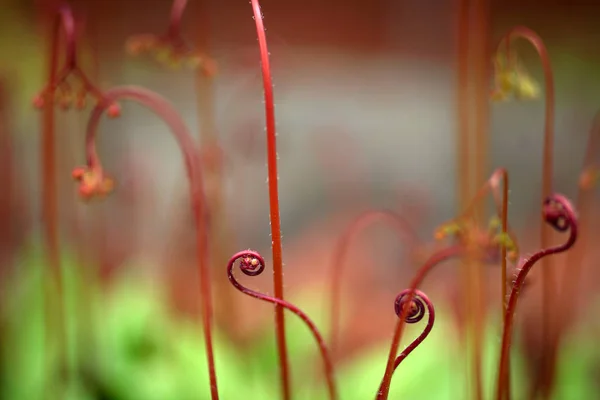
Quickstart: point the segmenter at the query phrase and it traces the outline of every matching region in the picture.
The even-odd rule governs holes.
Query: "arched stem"
[[[409,312],[409,307],[404,307],[395,328],[383,379],[375,400],[387,400],[389,395],[390,386],[400,342],[402,338],[405,322]],[[434,253],[418,271],[411,283],[406,301],[409,305],[412,302],[416,294],[416,290],[430,271],[439,264],[450,259],[463,256],[467,250],[461,245],[451,246]]]
[[[198,268],[201,299],[203,332],[206,351],[211,392],[211,399],[215,400],[219,399],[216,376],[212,340],[212,304],[209,265],[209,252],[207,232],[207,211],[203,185],[201,165],[198,155],[196,143],[182,119],[172,105],[165,99],[151,91],[142,88],[131,86],[123,86],[110,89],[103,94],[109,103],[100,103],[93,109],[88,123],[86,137],[86,153],[88,168],[99,176],[103,176],[102,166],[96,150],[96,134],[100,118],[107,108],[106,104],[110,104],[122,99],[132,100],[141,104],[148,108],[156,114],[168,125],[182,152],[186,171],[190,186],[190,198],[196,230]]]
[[[365,212],[357,217],[348,227],[338,241],[333,254],[332,262],[331,289],[329,293],[330,297],[330,314],[331,328],[329,344],[333,354],[336,347],[340,329],[340,295],[343,270],[348,250],[356,238],[370,225],[378,221],[389,223],[398,233],[400,238],[405,241],[406,247],[412,250],[418,245],[419,240],[414,230],[410,225],[409,222],[400,215],[392,211],[384,210],[371,210]]]
[[[518,26],[509,30],[507,34],[502,38],[498,46],[498,52],[502,51],[500,46],[505,45],[508,62],[514,66],[515,61],[510,49],[511,41],[517,38],[525,39],[534,47],[539,56],[544,74],[545,88],[545,105],[544,128],[542,185],[541,198],[543,202],[552,193],[554,139],[555,95],[553,73],[547,49],[541,37],[535,31],[523,26]],[[552,303],[555,286],[554,272],[550,264],[542,270],[542,332],[544,344],[548,342],[551,328],[550,323],[550,314],[554,308]],[[540,225],[540,244],[541,248],[549,247],[550,233],[545,225],[542,217]]]
[[[283,265],[280,215],[278,189],[277,150],[276,143],[276,131],[274,101],[273,88],[268,49],[261,8],[258,0],[251,0],[259,44],[263,83],[266,126],[267,148],[267,159],[271,232],[273,269],[273,285],[275,297],[282,301],[284,297],[283,280]],[[291,396],[290,388],[289,367],[285,333],[285,323],[283,309],[280,305],[275,304],[275,325],[277,346],[279,357],[281,382],[284,400],[289,400]]]
[[[333,400],[337,399],[337,393],[334,378],[334,371],[332,361],[326,346],[325,341],[314,323],[304,312],[294,305],[284,300],[266,295],[247,288],[238,282],[233,274],[233,269],[236,261],[240,260],[240,269],[246,276],[256,276],[261,274],[265,268],[265,262],[262,256],[258,253],[250,250],[235,253],[230,259],[227,266],[227,275],[229,280],[236,289],[247,295],[263,301],[268,302],[289,310],[299,317],[308,327],[316,341],[324,363],[325,369],[325,374],[328,388],[329,398]]]
[[[496,400],[510,399],[510,388],[505,392],[506,387],[502,384],[508,371],[509,355],[513,323],[513,318],[516,308],[519,293],[525,281],[527,275],[535,263],[545,257],[566,251],[572,247],[577,239],[578,231],[576,211],[566,197],[558,194],[553,194],[544,201],[543,212],[545,222],[558,231],[563,232],[569,230],[569,238],[565,243],[554,247],[544,248],[525,260],[521,266],[513,287],[511,291],[504,319],[503,333],[498,373],[497,392]]]

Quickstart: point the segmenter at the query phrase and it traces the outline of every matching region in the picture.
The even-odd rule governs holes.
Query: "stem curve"
[[[262,256],[257,252],[250,250],[246,250],[234,254],[230,259],[227,266],[227,275],[229,280],[234,287],[242,293],[257,299],[274,304],[283,308],[287,309],[299,317],[308,327],[318,345],[325,368],[325,373],[330,400],[337,400],[337,393],[334,378],[334,373],[333,364],[323,337],[314,323],[304,312],[294,305],[284,300],[266,295],[250,289],[239,283],[233,275],[233,271],[236,261],[240,260],[240,269],[246,276],[256,276],[261,274],[264,270],[266,265]]]

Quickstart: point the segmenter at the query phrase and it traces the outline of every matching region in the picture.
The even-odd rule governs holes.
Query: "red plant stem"
[[[331,400],[337,399],[337,394],[334,377],[334,371],[333,364],[323,337],[314,323],[304,312],[294,305],[284,300],[265,295],[247,288],[240,284],[233,275],[233,271],[234,265],[237,260],[241,260],[241,271],[248,276],[256,276],[260,274],[264,271],[265,265],[264,259],[259,253],[249,250],[245,250],[235,254],[230,258],[227,268],[227,275],[229,280],[236,289],[247,295],[263,301],[269,302],[278,306],[289,310],[299,317],[308,327],[316,341],[324,363],[329,396]]]
[[[541,37],[535,31],[523,26],[518,26],[511,29],[501,40],[498,46],[498,51],[505,42],[508,60],[514,62],[510,49],[510,42],[517,38],[522,38],[530,42],[537,52],[539,56],[543,70],[545,83],[545,106],[544,129],[542,190],[541,197],[543,202],[549,196],[552,190],[553,166],[554,136],[555,97],[553,74],[547,49]],[[542,317],[541,326],[543,343],[547,344],[551,333],[550,316],[554,308],[553,303],[553,295],[555,288],[555,276],[550,262],[542,261],[548,265],[542,269]],[[549,231],[542,218],[540,225],[540,248],[546,248],[549,244]]]
[[[572,247],[577,239],[578,231],[576,211],[566,197],[558,194],[554,194],[545,200],[543,210],[544,220],[559,231],[565,231],[570,229],[568,240],[563,244],[553,247],[542,249],[524,261],[520,268],[516,279],[510,294],[506,312],[504,317],[503,334],[498,373],[497,394],[496,399],[501,400],[505,399],[510,400],[510,390],[505,391],[506,387],[503,382],[508,371],[509,355],[513,323],[513,318],[516,308],[519,293],[527,275],[535,263],[547,256],[563,252]],[[558,213],[554,210],[549,209],[550,203],[556,203],[562,208]],[[561,219],[565,222],[560,226]]]
[[[401,239],[405,241],[406,247],[412,250],[417,247],[419,241],[414,230],[410,225],[408,221],[398,214],[392,211],[382,210],[370,210],[357,217],[345,231],[341,238],[338,241],[333,255],[330,298],[330,314],[331,328],[329,344],[332,354],[334,353],[338,338],[340,329],[340,297],[343,268],[347,252],[350,246],[362,231],[371,224],[380,220],[388,223],[398,232]]]
[[[98,104],[93,110],[88,123],[86,137],[86,152],[88,168],[102,174],[102,167],[97,153],[95,140],[100,118],[108,106],[120,99],[126,99],[133,100],[147,107],[160,117],[168,125],[182,152],[190,187],[190,200],[193,211],[196,230],[198,269],[200,280],[200,286],[203,332],[208,366],[211,395],[211,400],[219,399],[216,377],[212,339],[212,305],[209,263],[209,253],[208,238],[206,233],[207,213],[201,166],[196,144],[186,125],[172,105],[166,100],[154,92],[136,86],[123,86],[113,88],[103,93],[108,102]]]
[[[267,145],[268,182],[269,188],[270,219],[272,246],[273,273],[274,296],[282,301],[284,297],[283,282],[283,268],[280,215],[278,193],[277,151],[276,144],[276,130],[273,89],[268,50],[262,12],[258,0],[251,0],[259,43],[264,93]],[[275,304],[275,324],[277,347],[279,356],[280,374],[284,400],[289,400],[291,396],[290,388],[289,367],[285,333],[284,308]]]
[[[388,400],[391,381],[394,370],[394,365],[397,355],[399,346],[402,336],[406,318],[410,307],[404,307],[397,323],[395,329],[383,379],[375,400]],[[416,293],[416,289],[422,282],[427,275],[434,267],[442,262],[452,258],[463,256],[467,251],[465,247],[461,245],[456,245],[441,250],[433,254],[419,270],[413,279],[409,288],[410,291],[406,300],[409,305],[412,302]]]

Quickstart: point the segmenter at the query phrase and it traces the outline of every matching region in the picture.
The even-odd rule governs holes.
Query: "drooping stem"
[[[562,232],[569,231],[569,238],[565,243],[554,247],[544,248],[525,260],[520,267],[508,301],[507,310],[504,317],[503,333],[499,363],[496,400],[510,400],[510,387],[505,393],[505,386],[503,382],[508,371],[509,355],[513,323],[513,318],[516,308],[519,293],[523,285],[527,275],[535,263],[545,257],[566,251],[572,247],[577,239],[578,231],[576,211],[567,198],[559,194],[553,194],[544,201],[543,208],[544,221],[556,230]]]
[[[262,74],[264,94],[267,144],[267,159],[269,194],[271,238],[272,242],[273,278],[274,296],[282,301],[284,297],[283,282],[283,267],[280,214],[279,205],[277,160],[276,131],[273,87],[267,43],[261,8],[258,0],[251,0],[259,44]],[[275,324],[277,347],[279,356],[280,372],[283,396],[283,400],[289,400],[291,397],[288,358],[285,333],[284,309],[276,303],[275,308]]]
[[[391,381],[394,370],[395,360],[398,353],[398,349],[402,336],[406,319],[409,314],[409,307],[404,307],[396,325],[389,353],[385,372],[375,400],[388,400]],[[440,250],[433,254],[418,271],[413,279],[409,288],[409,292],[406,298],[407,304],[411,304],[416,294],[416,290],[430,271],[440,263],[450,259],[463,256],[467,251],[464,246],[457,245]]]
[[[200,161],[198,155],[196,143],[182,119],[172,105],[166,100],[154,92],[142,88],[131,86],[123,86],[110,89],[104,93],[109,105],[121,99],[133,100],[147,107],[161,118],[169,127],[176,140],[183,154],[184,162],[190,187],[190,198],[196,230],[198,270],[200,279],[199,286],[201,296],[202,322],[208,367],[211,395],[211,399],[215,400],[219,399],[216,376],[212,340],[212,303],[209,264],[209,251],[207,231],[207,211],[203,185],[203,179]],[[107,108],[106,103],[99,104],[93,109],[88,123],[86,137],[86,149],[87,165],[89,169],[99,176],[103,177],[103,169],[97,154],[95,138],[100,118]]]
[[[409,222],[400,215],[392,211],[382,210],[370,210],[358,216],[348,227],[338,241],[333,254],[331,274],[330,307],[330,313],[331,329],[329,343],[330,348],[333,354],[337,345],[337,341],[340,329],[340,297],[343,268],[346,260],[346,256],[351,244],[358,236],[365,229],[371,224],[380,220],[388,223],[396,230],[408,249],[412,250],[417,247],[419,240],[414,229],[410,226]]]
[[[337,399],[337,393],[334,378],[334,371],[332,361],[324,339],[313,322],[304,312],[294,305],[284,300],[266,295],[252,290],[245,287],[236,280],[233,274],[233,269],[236,261],[240,260],[240,269],[246,276],[256,276],[261,274],[265,268],[265,262],[263,258],[258,252],[247,250],[234,254],[230,259],[227,266],[227,275],[229,280],[236,289],[245,294],[260,300],[268,302],[289,310],[299,317],[308,327],[316,341],[324,363],[325,369],[325,375],[328,388],[329,398],[332,400]]]
[[[514,68],[515,58],[511,53],[510,45],[512,40],[519,38],[527,40],[535,49],[539,56],[544,74],[545,88],[545,106],[544,129],[542,187],[541,198],[543,202],[552,193],[553,165],[554,138],[555,96],[553,73],[547,49],[541,37],[535,31],[523,26],[518,26],[511,29],[501,40],[497,48],[499,54],[504,43],[508,61]],[[550,317],[554,308],[553,303],[555,287],[555,280],[552,265],[548,265],[542,268],[542,317],[541,326],[543,343],[547,344],[551,334]],[[543,215],[540,224],[540,245],[542,249],[548,247],[551,233],[545,225]]]

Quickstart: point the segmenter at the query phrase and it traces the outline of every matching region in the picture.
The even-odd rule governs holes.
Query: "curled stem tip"
[[[401,318],[405,314],[406,316],[404,321],[409,324],[419,323],[423,318],[427,312],[428,318],[427,324],[421,334],[404,350],[400,354],[394,361],[394,370],[398,367],[403,360],[418,346],[424,341],[431,331],[434,325],[435,319],[435,310],[433,304],[423,291],[406,289],[401,292],[397,295],[394,305],[394,309],[397,316]],[[408,307],[408,312],[404,312],[404,307]],[[413,296],[413,299],[409,301],[410,296]]]
[[[250,250],[246,250],[234,254],[230,259],[227,266],[227,275],[229,280],[234,287],[242,293],[254,298],[280,306],[292,312],[304,322],[311,332],[319,348],[325,367],[325,373],[328,389],[330,399],[337,399],[337,393],[334,378],[333,364],[324,340],[313,321],[301,310],[296,306],[284,300],[266,295],[252,290],[244,286],[237,281],[233,273],[235,263],[238,262],[240,271],[247,276],[258,276],[265,270],[265,262],[262,256],[257,252]]]
[[[419,240],[413,228],[407,220],[400,215],[392,211],[384,210],[370,210],[360,215],[350,224],[341,237],[336,246],[333,255],[330,298],[330,309],[331,331],[329,344],[332,352],[334,352],[339,334],[340,328],[340,305],[341,277],[347,253],[352,243],[362,231],[375,222],[380,221],[387,222],[394,228],[410,250],[414,250],[418,246]]]
[[[391,344],[385,371],[383,379],[375,400],[387,400],[389,395],[390,386],[398,355],[398,349],[402,338],[404,326],[411,311],[411,307],[403,307],[395,328],[393,338]],[[416,294],[417,287],[420,286],[427,274],[435,267],[441,263],[450,259],[463,256],[467,251],[465,247],[461,245],[455,245],[438,251],[433,254],[418,270],[409,287],[406,297],[406,303],[411,304]]]
[[[562,232],[569,231],[569,236],[566,242],[560,245],[542,249],[524,261],[518,269],[519,271],[509,296],[506,313],[504,317],[503,333],[498,374],[497,391],[497,400],[503,400],[505,396],[510,397],[510,389],[505,387],[502,383],[508,371],[509,355],[513,323],[513,319],[519,294],[524,284],[527,275],[535,263],[547,256],[559,253],[566,251],[572,247],[576,241],[578,233],[578,223],[576,211],[568,198],[559,194],[551,194],[544,202],[542,210],[545,222],[557,231]]]

